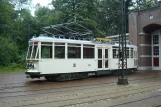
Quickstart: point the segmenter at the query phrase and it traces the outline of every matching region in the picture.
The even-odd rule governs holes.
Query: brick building
[[[138,46],[138,69],[143,70],[149,70],[147,69],[156,70],[161,70],[161,3],[160,1],[156,7],[149,8],[145,10],[137,11],[139,12],[134,12],[129,14],[129,41],[131,41],[134,45]]]

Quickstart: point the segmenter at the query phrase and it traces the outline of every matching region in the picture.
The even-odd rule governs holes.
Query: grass
[[[21,67],[11,67],[13,66],[5,67],[1,66],[0,68],[0,72],[21,72],[25,71],[25,68]]]

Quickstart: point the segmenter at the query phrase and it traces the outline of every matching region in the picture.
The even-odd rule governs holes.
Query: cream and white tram
[[[100,76],[101,75],[109,75],[118,72],[118,56],[119,44],[117,43],[102,43],[85,40],[75,40],[71,39],[57,38],[44,36],[40,36],[38,37],[32,38],[29,42],[29,46],[26,58],[27,62],[27,69],[25,72],[26,76],[32,78],[37,78],[44,77],[48,80],[53,80],[53,79],[62,81],[69,80],[84,78],[85,78],[92,75]],[[137,47],[133,45],[127,44],[126,54],[127,56],[127,68],[129,72],[134,72],[137,68]]]

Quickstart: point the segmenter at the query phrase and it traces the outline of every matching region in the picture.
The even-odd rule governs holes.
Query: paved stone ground
[[[117,76],[110,76],[100,77],[96,78],[96,77],[80,80],[61,82],[48,82],[43,79],[39,80],[34,80],[26,79],[23,73],[0,74],[0,107],[21,107],[25,106],[30,107],[161,107],[161,71],[139,71],[135,74],[129,74],[129,85],[116,85],[117,80]],[[20,79],[16,78],[20,76]]]

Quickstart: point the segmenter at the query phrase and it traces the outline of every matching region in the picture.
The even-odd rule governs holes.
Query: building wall
[[[156,7],[156,8],[148,10],[141,12],[138,13],[139,20],[138,20],[140,28],[139,27],[139,32],[144,32],[143,29],[144,27],[149,25],[152,24],[161,24],[161,7]]]
[[[152,67],[152,55],[151,36],[152,32],[156,31],[156,30],[161,28],[161,5],[158,5],[158,6],[137,12],[131,13],[129,15],[129,41],[130,41],[135,45],[138,47],[138,63],[139,69],[143,70],[147,69],[151,69]]]
[[[138,20],[137,22],[138,17],[138,13],[131,13],[129,16],[129,41],[131,41],[131,43],[137,46],[137,41],[138,35],[137,37],[138,33],[138,26],[137,28],[138,24]]]

